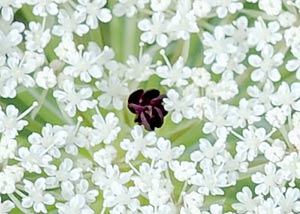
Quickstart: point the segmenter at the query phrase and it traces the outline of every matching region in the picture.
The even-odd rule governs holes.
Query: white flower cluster
[[[0,0],[0,214],[12,213],[105,214],[199,214],[300,213],[300,24],[300,0],[294,0],[59,0]],[[126,108],[128,96],[139,88],[147,89],[158,88],[164,96],[162,105],[168,113],[161,129],[147,132],[142,125],[133,125],[134,117]]]

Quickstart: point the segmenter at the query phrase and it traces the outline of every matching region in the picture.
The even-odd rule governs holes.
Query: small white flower
[[[229,152],[225,151],[223,156],[224,162],[224,169],[223,169],[227,174],[228,175],[227,180],[228,184],[235,185],[237,181],[240,177],[240,173],[246,173],[248,170],[248,163],[245,156],[238,153],[233,157]]]
[[[67,113],[70,117],[74,117],[76,113],[76,109],[77,109],[84,112],[88,109],[94,108],[96,104],[96,100],[87,100],[92,97],[92,92],[91,88],[83,88],[76,92],[75,86],[74,82],[73,82],[69,80],[65,80],[63,83],[62,90],[56,90],[53,92],[53,96],[57,99],[57,101],[62,103],[66,105],[65,106],[64,108]]]
[[[132,178],[131,178],[135,185],[136,186],[138,187],[141,192],[146,193],[152,190],[152,184],[154,180],[160,180],[162,176],[160,170],[152,167],[147,163],[142,163],[139,167],[138,175],[133,175]]]
[[[147,80],[154,72],[152,68],[151,61],[152,63],[152,57],[148,54],[142,54],[144,55],[140,55],[137,59],[135,56],[131,55],[129,56],[127,61],[126,62],[126,63],[128,67],[126,73],[126,78],[130,80],[134,80],[138,82],[141,82]]]
[[[120,170],[118,166],[116,165],[109,165],[104,168],[104,169],[100,167],[97,167],[93,173],[92,177],[92,181],[104,191],[106,190],[110,190],[113,184],[116,183],[122,185],[128,183],[131,179],[133,172],[132,170],[125,172],[120,172]]]
[[[182,182],[186,181],[197,172],[195,165],[195,163],[186,161],[178,162],[180,161],[172,161],[169,165],[170,169],[174,172],[174,177],[178,180]]]
[[[165,18],[163,13],[154,13],[152,16],[152,20],[146,19],[141,20],[138,24],[138,28],[143,31],[146,31],[141,34],[141,40],[149,44],[153,44],[155,42],[160,46],[165,48],[168,44],[168,37],[166,33],[165,34],[166,28],[166,23]]]
[[[177,8],[175,16],[172,17],[167,27],[167,29],[170,33],[171,35],[171,39],[176,39],[174,40],[181,39],[186,40],[190,39],[190,34],[193,33],[198,33],[199,29],[196,21],[196,17],[191,9],[190,1],[180,0],[178,1],[177,2]]]
[[[88,26],[85,24],[83,24],[85,17],[84,15],[77,12],[72,12],[74,13],[70,14],[65,10],[60,8],[58,15],[58,23],[61,25],[54,25],[52,31],[53,34],[57,36],[63,37],[68,36],[72,37],[72,33],[76,33],[77,35],[82,36],[88,32],[89,30]]]
[[[192,5],[193,7],[193,11],[196,16],[200,18],[204,18],[205,17],[210,13],[212,9],[212,5],[211,5],[210,1],[204,0],[195,0]]]
[[[180,96],[174,89],[170,89],[167,93],[167,98],[163,98],[164,106],[165,110],[172,112],[171,117],[172,121],[175,123],[179,123],[183,118],[192,119],[194,116],[194,111],[192,107],[193,103],[193,95],[188,95],[181,97]]]
[[[202,207],[204,202],[204,198],[203,195],[198,193],[199,192],[193,191],[189,193],[186,193],[183,197],[183,206],[191,210],[190,212],[191,214],[193,209]],[[183,214],[185,214],[184,211]],[[188,211],[187,213],[189,213]],[[199,211],[200,213],[200,210]]]
[[[226,139],[228,132],[227,128],[225,127],[229,125],[229,123],[227,117],[229,110],[229,106],[227,105],[223,105],[219,103],[211,102],[207,107],[204,112],[204,115],[207,120],[204,125],[203,129],[203,132],[207,134],[215,132],[216,133],[218,138],[222,138]]]
[[[279,52],[274,54],[274,50],[272,46],[270,45],[265,45],[262,50],[261,53],[261,57],[257,55],[250,55],[248,59],[248,60],[250,64],[251,65],[256,68],[252,73],[250,78],[254,81],[266,82],[266,79],[270,79],[271,81],[276,82],[280,80],[281,76],[281,75],[278,70],[278,68],[283,62],[284,55],[283,54]]]
[[[249,36],[249,32],[248,23],[249,22],[247,17],[243,16],[242,16],[237,19],[233,21],[231,25],[226,25],[224,28],[225,34],[233,39],[232,43],[233,42],[238,48],[238,52],[231,55],[235,56],[237,53],[239,59],[242,61],[246,56],[245,56],[249,49],[249,45],[247,42]],[[241,52],[240,54],[238,53]]]
[[[232,108],[230,113],[229,114],[228,119],[234,128],[239,127],[244,128],[247,124],[251,125],[261,120],[261,116],[265,111],[263,104],[259,104],[257,99],[253,99],[247,100],[244,98],[242,98],[239,103],[239,107],[237,108]]]
[[[23,180],[24,184],[25,184],[24,189],[28,194],[29,195],[23,198],[22,199],[22,206],[26,208],[34,207],[33,208],[36,213],[37,212],[47,213],[47,210],[45,205],[51,205],[55,203],[55,198],[49,193],[45,193],[46,187],[45,178],[40,177],[33,183],[30,181],[25,179]]]
[[[254,97],[258,99],[259,103],[263,104],[265,108],[265,110],[270,110],[272,107],[271,102],[271,98],[273,94],[275,89],[273,84],[272,81],[268,80],[267,80],[264,85],[262,89],[259,89],[256,85],[250,86],[247,89],[247,93],[252,97]]]
[[[114,213],[114,210],[121,210],[125,211],[123,213],[126,213],[132,211],[137,211],[137,210],[140,205],[140,203],[138,199],[135,198],[139,196],[139,191],[137,187],[131,187],[127,188],[118,183],[114,183],[111,187],[111,189],[107,191],[104,191],[104,199],[103,206],[112,208],[112,213]]]
[[[82,170],[81,168],[74,168],[72,159],[66,158],[61,162],[59,168],[53,165],[50,167],[45,168],[44,170],[48,176],[46,179],[46,182],[48,186],[53,188],[58,187],[58,185],[62,182],[73,181],[77,181],[80,179]]]
[[[296,78],[299,79],[300,79],[300,45],[296,45],[298,46],[292,46],[291,51],[293,55],[296,58],[294,59],[288,60],[285,66],[287,70],[291,72],[294,71],[296,72]]]
[[[14,21],[12,19],[10,20],[1,20],[0,24],[1,28],[0,33],[0,41],[2,45],[0,47],[0,65],[3,65],[5,60],[6,60],[6,54],[11,54],[19,50],[17,47],[22,41],[22,37],[23,39],[22,32],[24,31],[25,27],[23,23]]]
[[[96,82],[96,86],[99,90],[103,92],[98,98],[99,102],[99,105],[104,108],[108,108],[111,104],[115,109],[119,110],[123,109],[123,104],[124,98],[128,96],[129,92],[129,90],[127,87],[127,82],[120,79],[117,75],[113,74],[110,74],[107,80],[101,80],[100,82]]]
[[[245,186],[247,187],[243,187],[242,192],[238,192],[236,196],[238,201],[241,203],[236,203],[232,204],[232,206],[237,212],[238,213],[254,213],[256,209],[256,207],[260,204],[261,200],[259,197],[254,197],[253,199],[253,195],[249,187]]]
[[[296,147],[299,152],[300,150],[300,127],[295,127],[295,128],[291,130],[288,134],[288,138],[291,144],[292,144]]]
[[[99,114],[93,115],[92,120],[93,118],[93,125],[97,130],[99,133],[99,139],[98,143],[103,142],[106,144],[110,144],[111,143],[117,138],[118,134],[121,130],[121,129],[119,126],[119,120],[115,115],[114,113],[110,112],[105,116],[105,120],[101,114]],[[94,146],[93,144],[90,145]]]
[[[0,108],[0,131],[3,135],[8,137],[10,138],[14,138],[18,135],[18,131],[24,130],[22,129],[29,124],[28,123],[28,122],[24,120],[22,120],[22,118],[24,114],[19,115],[19,110],[13,105],[8,105],[6,108],[6,112],[3,112]]]
[[[215,0],[215,6],[217,7],[216,11],[219,18],[221,18],[221,19],[226,17],[228,13],[234,14],[235,13],[239,10],[243,8],[243,4],[237,0],[225,0],[227,1],[221,0]]]
[[[64,145],[68,134],[64,129],[63,131],[60,127],[54,126],[50,125],[52,124],[47,123],[42,129],[41,134],[37,133],[33,133],[28,136],[28,140],[30,144],[35,145],[42,145],[47,151],[47,153],[56,158],[58,158],[62,155],[59,149],[60,148]]]
[[[113,14],[117,16],[121,16],[126,15],[127,17],[131,17],[137,13],[139,9],[143,9],[145,8],[145,4],[149,2],[149,0],[118,0],[118,3],[114,5],[113,12]]]
[[[24,171],[25,171],[22,167],[15,165],[7,165],[3,167],[1,172],[0,173],[0,194],[10,194],[15,192],[16,188],[16,184],[20,182],[24,175]]]
[[[282,82],[278,89],[278,91],[271,96],[272,103],[276,106],[277,106],[281,107],[282,111],[287,115],[291,113],[293,109],[299,111],[300,109],[300,100],[299,102],[300,94],[300,83],[296,82],[289,85],[285,82]]]
[[[78,213],[87,214],[94,214],[94,212],[91,208],[86,205],[86,201],[84,197],[81,195],[76,195],[73,197],[67,202],[65,204],[61,203],[56,203],[55,205],[57,209],[58,207],[58,214],[68,214],[78,212]]]
[[[268,143],[264,142],[261,144],[260,143],[259,150],[265,155],[266,159],[267,159],[272,162],[277,162],[282,160],[285,155],[286,151],[286,144],[282,141],[278,139],[275,139],[273,143],[270,146]]]
[[[139,153],[143,153],[143,156],[147,157],[146,152],[147,148],[155,144],[157,140],[155,132],[151,132],[147,133],[144,137],[142,125],[140,126],[136,125],[131,132],[131,135],[133,139],[133,142],[128,139],[124,139],[120,144],[121,148],[126,151],[126,155],[125,158],[126,162],[131,161],[129,160],[134,160],[138,157]]]
[[[270,198],[265,199],[267,200],[261,202],[258,206],[257,208],[257,212],[263,214],[282,214],[283,212],[281,207],[280,206],[279,207],[277,203],[274,199]]]
[[[159,12],[164,11],[168,8],[171,3],[171,0],[151,0],[151,2],[150,6],[153,11],[157,11]]]
[[[191,72],[192,73],[190,68],[184,66],[184,59],[181,57],[179,57],[172,67],[164,65],[163,66],[159,66],[156,71],[156,74],[164,80],[161,81],[161,85],[166,85],[169,87],[171,87],[175,85],[178,87],[180,87],[188,84],[188,83],[187,79],[191,76]]]
[[[206,139],[205,138],[201,138],[199,141],[199,150],[197,150],[190,154],[193,160],[194,161],[199,162],[203,159],[208,159],[212,161],[216,164],[221,164],[223,161],[224,163],[224,158],[222,154],[224,151],[226,146],[224,140],[220,139],[219,138],[216,142],[212,143]]]
[[[56,85],[57,81],[55,74],[52,68],[45,66],[42,71],[37,72],[36,80],[36,84],[40,87],[44,88],[45,89],[53,88]]]
[[[300,28],[299,26],[297,27],[293,26],[285,30],[284,34],[284,38],[287,46],[289,47],[293,46],[300,45],[300,38],[297,37],[297,34],[298,36],[300,32]]]
[[[57,15],[58,11],[58,7],[57,2],[58,4],[57,0],[27,0],[27,3],[34,6],[32,11],[34,15],[39,16],[45,17],[48,15]]]
[[[89,182],[85,179],[80,179],[76,185],[75,186],[72,182],[68,181],[62,183],[61,186],[61,193],[64,199],[69,200],[76,195],[80,195],[84,197],[87,203],[91,203],[95,202],[96,198],[97,194],[98,196],[98,191],[96,190],[89,190]]]
[[[32,51],[44,52],[43,51],[43,50],[47,45],[49,42],[51,38],[50,31],[50,29],[48,29],[44,30],[42,25],[40,23],[36,22],[30,22],[29,25],[29,30],[25,30],[25,37],[26,41],[25,43],[27,50]]]
[[[211,74],[204,68],[197,68],[197,67],[192,69],[190,77],[195,85],[195,86],[204,88],[209,85],[211,78]]]
[[[261,17],[258,17],[254,24],[254,27],[249,29],[248,41],[249,45],[254,46],[256,46],[256,50],[260,51],[269,43],[273,44],[273,45],[280,41],[282,38],[282,34],[278,31],[280,30],[280,26],[278,22],[274,21],[273,22],[269,22],[267,25]]]
[[[296,178],[300,178],[300,164],[299,166],[300,157],[298,153],[294,152],[290,153],[290,154],[285,156],[281,162],[277,163],[277,165],[282,169],[279,169],[279,172],[281,176],[282,174],[282,178],[289,182],[290,187],[291,186],[295,186],[295,180]]]
[[[109,145],[108,145],[104,148],[99,150],[94,153],[93,158],[101,167],[106,168],[106,166],[111,165],[113,160],[117,157],[117,151],[113,146]]]
[[[237,49],[237,47],[233,44],[234,42],[232,38],[226,38],[225,35],[225,30],[222,26],[217,26],[214,30],[214,32],[212,36],[210,33],[206,32],[203,33],[203,45],[205,46],[204,57],[204,63],[207,64],[212,64],[215,59],[219,61],[219,62],[223,60],[225,58],[227,58],[227,54],[231,53],[235,53]]]
[[[2,136],[0,142],[0,163],[4,163],[3,162],[8,160],[9,159],[13,159],[11,158],[15,157],[15,152],[17,148],[17,141],[8,137],[4,136]]]
[[[167,204],[168,201],[171,197],[171,192],[173,188],[173,187],[169,180],[165,179],[164,180],[160,179],[156,179],[152,181],[152,185],[151,189],[148,194],[149,199],[149,203],[154,206],[161,206],[165,204]]]
[[[83,14],[87,17],[86,20],[87,25],[92,29],[94,29],[98,28],[98,20],[105,23],[109,22],[112,18],[111,12],[109,9],[105,8],[102,8],[106,5],[107,1],[108,0],[79,0],[78,3],[79,3],[76,8],[79,12]]]
[[[263,174],[259,172],[257,172],[251,176],[252,181],[257,184],[258,184],[255,188],[255,192],[258,196],[260,194],[267,195],[273,189],[277,187],[281,187],[278,185],[280,184],[279,181],[280,176],[278,174],[276,169],[276,165],[272,163],[269,163],[264,166],[265,174]]]
[[[208,159],[206,159],[201,162],[200,166],[202,170],[202,174],[198,172],[190,178],[189,183],[189,184],[196,185],[198,188],[198,192],[204,195],[210,195],[208,194],[215,195],[222,195],[225,193],[224,192],[221,188],[226,186],[227,184],[227,173],[222,172],[221,169],[222,165],[220,166],[216,169],[214,169],[212,161]]]
[[[300,212],[300,201],[298,200],[300,196],[300,192],[299,189],[290,187],[284,192],[282,192],[279,188],[275,188],[275,189],[271,191],[271,195],[274,199],[279,205],[281,207],[282,213],[296,213]]]
[[[20,0],[14,0],[12,1],[2,1],[0,2],[1,16],[2,16],[4,20],[8,21],[13,19],[14,15],[14,8],[21,8],[23,2]]]
[[[296,20],[296,16],[294,14],[287,11],[283,11],[283,12],[279,14],[278,19],[279,22],[281,26],[285,28],[290,27],[294,24]]]
[[[183,153],[185,149],[186,148],[182,145],[181,145],[177,147],[172,147],[170,141],[161,137],[157,140],[157,147],[151,148],[148,149],[149,157],[152,159],[159,160],[157,164],[155,165],[158,166],[161,170],[165,170],[167,168],[167,164],[179,158]]]
[[[263,128],[256,128],[253,126],[249,126],[248,129],[244,129],[243,132],[243,139],[237,143],[236,149],[237,153],[241,153],[241,155],[245,155],[246,156],[248,161],[253,161],[254,159],[258,154],[258,149],[261,143],[263,143],[266,139],[267,135],[266,134],[266,130]]]
[[[9,200],[2,201],[2,198],[0,198],[0,213],[3,214],[9,214],[9,213],[15,206],[15,204]]]
[[[260,0],[258,5],[260,9],[265,11],[268,15],[273,16],[275,16],[279,14],[282,10],[282,0]]]
[[[102,59],[106,53],[106,50],[109,49],[106,45],[103,51],[95,44],[94,43],[90,43],[87,51],[83,51],[84,47],[83,45],[79,45],[78,47],[79,51],[73,52],[68,52],[66,61],[69,65],[64,68],[63,72],[67,75],[73,76],[75,78],[80,77],[80,80],[84,82],[91,82],[92,78],[101,78],[103,74],[103,65],[98,65],[98,61],[102,62]],[[105,61],[102,63],[106,63]]]
[[[286,115],[282,108],[280,108],[276,107],[267,112],[266,117],[266,121],[267,119],[268,123],[274,127],[279,128],[284,125],[285,122],[287,117],[286,116]]]
[[[41,167],[47,167],[49,166],[49,162],[52,161],[52,157],[51,156],[47,154],[47,151],[43,146],[39,145],[31,145],[29,149],[27,147],[23,147],[19,148],[18,153],[22,167],[23,167],[29,172],[34,172],[39,174],[43,171],[41,171]]]

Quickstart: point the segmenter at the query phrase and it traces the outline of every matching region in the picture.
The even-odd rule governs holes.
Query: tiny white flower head
[[[171,2],[171,0],[151,0],[151,2],[150,6],[153,11],[160,11],[158,12],[164,11],[168,8]]]
[[[278,19],[279,22],[281,26],[285,28],[290,27],[295,23],[296,19],[295,15],[287,11],[283,11],[283,12],[279,14]]]
[[[0,213],[5,214],[9,214],[11,210],[15,207],[15,204],[9,200],[2,201],[2,198],[0,198]]]
[[[50,29],[48,29],[44,30],[41,24],[37,22],[30,22],[29,25],[29,30],[25,30],[25,37],[26,41],[25,43],[27,50],[32,51],[44,52],[43,51],[43,50],[47,45],[49,42],[51,38],[50,31]]]
[[[24,189],[28,194],[29,195],[23,198],[22,199],[22,206],[26,208],[28,208],[33,207],[34,211],[38,213],[42,212],[43,213],[47,213],[47,210],[45,205],[53,205],[55,202],[55,198],[49,193],[45,193],[46,187],[46,182],[45,178],[40,177],[33,183],[30,181],[25,179],[23,180],[24,184],[25,184]]]
[[[99,141],[97,142],[103,142],[106,144],[110,144],[117,138],[118,134],[121,130],[121,129],[119,126],[119,120],[115,115],[113,112],[109,112],[105,117],[105,120],[99,111],[99,114],[97,114],[92,117],[93,121],[93,125],[97,130],[99,133],[98,137],[97,137]],[[93,143],[92,146],[94,146]]]
[[[62,90],[56,90],[53,92],[53,96],[57,99],[57,101],[64,104],[65,106],[64,108],[67,113],[70,117],[74,117],[77,109],[80,111],[84,112],[88,109],[94,108],[96,104],[96,100],[89,100],[92,96],[92,92],[91,88],[84,88],[80,89],[77,93],[74,82],[69,80],[65,80],[63,83]]]
[[[46,89],[52,88],[56,85],[57,81],[56,76],[52,68],[45,66],[42,71],[37,72],[36,81],[36,82],[38,86],[43,88]]]
[[[264,142],[259,146],[259,150],[265,155],[266,159],[272,162],[277,162],[282,160],[285,155],[286,151],[286,144],[282,141],[278,139],[276,139],[271,145],[266,142]]]
[[[86,16],[86,24],[92,29],[97,29],[98,27],[98,20],[105,23],[111,21],[112,17],[111,12],[108,8],[104,8],[107,2],[106,0],[93,0],[95,1],[89,0],[79,0],[78,3],[79,3],[76,8],[78,11]]]
[[[174,123],[179,123],[184,118],[188,119],[192,119],[194,117],[195,113],[193,107],[192,109],[193,101],[193,95],[188,95],[181,97],[180,96],[177,91],[173,90],[175,89],[170,89],[167,93],[167,98],[163,99],[165,111],[166,110],[173,113],[171,113],[171,118]]]
[[[236,196],[236,197],[239,202],[240,203],[235,203],[231,206],[239,213],[254,212],[257,206],[260,204],[261,200],[259,197],[254,197],[253,199],[253,195],[249,187],[245,186],[247,187],[243,187],[242,192],[238,192]]]
[[[212,5],[211,5],[210,1],[204,0],[195,0],[193,3],[193,11],[196,16],[200,18],[204,18],[205,17],[210,13],[212,9]]]
[[[265,11],[268,15],[273,16],[278,15],[282,10],[282,0],[259,0],[259,4],[258,5],[260,9]]]
[[[197,172],[196,168],[195,167],[195,163],[186,161],[178,162],[180,161],[172,161],[169,165],[171,170],[174,172],[174,176],[177,180],[182,181],[180,182],[186,181]]]
[[[113,160],[117,157],[117,151],[113,146],[109,145],[108,144],[105,148],[101,149],[94,153],[93,158],[100,166],[104,168],[109,165],[111,165]]]

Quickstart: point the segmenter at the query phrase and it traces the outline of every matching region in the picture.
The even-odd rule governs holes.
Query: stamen
[[[139,61],[141,61],[143,54],[143,50],[144,44],[145,43],[141,42],[139,44],[140,47],[139,52]]]
[[[20,120],[30,113],[34,108],[38,106],[38,102],[34,101],[32,105],[30,107],[17,117],[17,120]]]
[[[74,137],[76,135],[80,127],[81,122],[82,124],[83,119],[80,115],[77,119],[77,123],[74,131]]]
[[[165,62],[170,70],[172,69],[171,63],[170,62],[165,53],[165,51],[163,48],[160,52],[160,53],[165,61]]]

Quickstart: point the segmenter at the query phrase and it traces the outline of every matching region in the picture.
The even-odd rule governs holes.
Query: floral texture
[[[38,213],[71,214],[281,214],[300,213],[300,4],[298,0],[0,0],[0,214]]]

